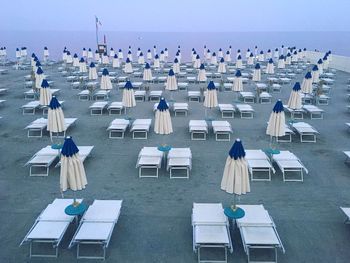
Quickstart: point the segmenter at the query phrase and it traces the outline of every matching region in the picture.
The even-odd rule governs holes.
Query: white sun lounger
[[[292,131],[286,123],[285,125],[285,136],[281,136],[276,138],[276,141],[279,142],[292,142],[292,135],[296,134]]]
[[[130,131],[132,132],[132,135],[133,139],[147,139],[149,130],[150,130],[152,120],[150,119],[136,119],[132,124]],[[138,135],[140,136],[137,136]]]
[[[29,254],[30,258],[35,257],[58,257],[58,249],[60,244],[67,229],[74,219],[74,216],[66,215],[64,211],[66,207],[73,203],[73,199],[55,199],[53,203],[49,204],[40,214],[35,221],[33,225],[24,238],[21,243],[20,246],[28,242],[29,244]],[[33,243],[51,243],[55,250],[55,254],[43,254],[38,252],[34,253],[33,250]],[[82,202],[82,198],[77,201]]]
[[[215,135],[216,141],[230,141],[230,136],[232,132],[232,129],[230,123],[227,121],[212,121],[212,125],[213,131]]]
[[[252,106],[251,105],[243,104],[236,104],[236,107],[238,111],[240,114],[241,118],[250,119],[252,119],[254,116],[254,110]]]
[[[38,92],[34,92],[34,90],[30,89],[32,90],[29,90],[25,92],[24,93],[24,99],[27,100],[32,100],[36,99],[39,95]]]
[[[77,259],[101,259],[105,260],[106,254],[106,250],[110,242],[113,232],[114,228],[118,221],[120,215],[120,211],[122,206],[122,200],[95,200],[85,213],[80,222],[79,226],[72,239],[68,247],[71,248],[75,245],[77,245]],[[101,245],[103,250],[103,256],[81,255],[80,248],[83,245]]]
[[[275,173],[275,170],[272,165],[267,155],[261,150],[245,150],[246,154],[245,158],[247,161],[249,170],[251,177],[251,181],[271,181],[271,172]],[[266,172],[268,173],[267,177],[268,178],[264,177],[265,178],[259,177],[260,178],[254,177],[254,172],[263,173],[261,172]]]
[[[318,133],[318,131],[313,127],[309,124],[304,122],[294,122],[296,123],[291,123],[290,126],[299,134],[300,138],[300,142],[316,142],[316,136]]]
[[[307,105],[312,104],[314,100],[314,96],[310,94],[306,94],[302,93],[300,95],[302,100],[302,104]]]
[[[176,116],[180,113],[182,113],[186,116],[188,115],[188,111],[189,107],[188,103],[179,103],[175,102],[174,104],[173,102],[173,106],[174,116]]]
[[[94,147],[95,146],[77,146],[77,147],[79,150],[79,156],[82,162],[86,161],[84,160],[86,159],[90,156],[92,151]],[[60,161],[56,164],[55,168],[60,167],[61,165],[61,161]]]
[[[100,89],[100,90],[95,91],[93,95],[93,98],[96,100],[108,100],[109,98],[110,90],[104,90]]]
[[[116,114],[121,115],[124,108],[123,103],[121,102],[112,102],[108,105],[107,110],[109,111],[109,115]]]
[[[24,128],[28,130],[27,133],[28,138],[33,137],[42,137],[43,130],[47,127],[47,119],[43,118],[38,118],[32,122],[27,126]]]
[[[348,207],[340,207],[340,208],[343,212],[345,214],[346,218],[344,222],[346,224],[350,224],[350,208]]]
[[[40,102],[38,101],[32,101],[30,102],[29,102],[21,107],[22,109],[22,114],[25,115],[33,115],[35,114],[35,110],[39,109],[40,107]]]
[[[200,102],[201,98],[201,95],[200,91],[188,91],[188,100],[191,101],[196,101]]]
[[[270,104],[272,101],[272,95],[271,95],[267,92],[261,92],[259,96],[259,102],[262,104]]]
[[[146,91],[144,90],[138,90],[134,91],[134,96],[136,101],[145,101],[146,95]]]
[[[227,218],[224,213],[224,210],[221,203],[195,203],[194,202],[192,212],[193,243],[193,250],[198,256],[198,263],[211,262],[220,262],[227,263],[227,250],[228,248],[232,254],[233,248],[230,233],[229,226],[229,222]],[[201,253],[201,249],[205,248],[220,248],[224,249],[224,259],[220,260],[216,260],[202,259]]]
[[[343,151],[343,152],[346,156],[345,163],[348,163],[350,160],[350,151]]]
[[[139,170],[139,178],[148,177],[158,178],[158,171],[161,167],[163,157],[164,153],[160,151],[159,151],[157,147],[143,147],[140,152],[138,156],[138,158],[136,166]],[[151,170],[149,169],[154,169],[156,170],[156,174],[147,174],[149,175],[142,174],[142,169],[146,169]]]
[[[279,249],[284,253],[286,253],[281,240],[279,236],[275,225],[271,217],[265,208],[261,205],[239,205],[245,212],[245,217],[235,220],[240,231],[242,242],[244,250],[247,255],[248,263],[255,262],[277,262],[277,249]],[[251,252],[255,249],[259,249],[274,250],[274,259],[269,261],[259,261],[251,260]]]
[[[114,139],[123,139],[124,137],[125,132],[129,126],[130,125],[130,121],[125,119],[115,119],[108,125],[110,126],[106,129],[109,133],[109,138]]]
[[[322,94],[316,97],[316,101],[317,105],[328,105],[330,100],[330,97],[324,94]]]
[[[87,90],[83,90],[77,94],[79,99],[79,100],[84,101],[88,101],[90,98],[90,91],[86,89]]]
[[[178,82],[178,89],[181,90],[187,90],[189,84],[187,83],[189,82]]]
[[[148,98],[151,101],[159,101],[162,95],[163,91],[161,90],[154,90],[150,91]]]
[[[49,172],[49,168],[59,155],[59,151],[55,149],[52,149],[50,145],[43,148],[39,151],[33,155],[33,156],[25,165],[31,166],[30,167],[30,171],[29,175],[32,176],[48,176]],[[33,170],[38,170],[34,173]]]
[[[168,152],[167,159],[167,170],[169,171],[170,175],[170,179],[177,178],[184,178],[189,179],[189,173],[192,167],[192,154],[190,148],[173,148]],[[173,170],[183,170],[187,171],[185,176],[175,175],[174,176]]]
[[[91,115],[102,115],[103,113],[103,111],[106,107],[107,109],[108,102],[102,101],[98,101],[100,102],[95,102],[89,107]]]
[[[285,111],[286,111],[290,113],[290,117],[293,119],[297,120],[298,119],[302,119],[304,118],[304,114],[305,110],[301,108],[302,109],[292,109],[287,106],[288,105],[283,105]]]
[[[280,153],[278,154],[273,154],[272,156],[272,160],[277,164],[281,171],[283,176],[283,180],[284,182],[291,181],[303,181],[303,172],[305,171],[306,174],[308,174],[308,171],[299,158],[295,155],[289,151],[280,151]],[[286,173],[295,173],[295,172],[299,173],[300,177],[301,178],[292,178],[290,179],[286,178]]]
[[[238,93],[240,94],[240,96],[244,103],[254,103],[255,101],[255,95],[251,92],[246,92],[242,91]]]
[[[208,125],[206,121],[204,120],[190,120],[189,125],[189,131],[191,135],[191,140],[206,140],[206,136],[208,132]]]
[[[231,104],[218,104],[219,109],[222,115],[222,118],[234,118],[235,109],[233,105]]]

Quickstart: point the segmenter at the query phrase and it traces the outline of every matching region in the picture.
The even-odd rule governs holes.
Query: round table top
[[[79,205],[75,206],[72,204],[66,207],[65,209],[65,213],[68,215],[73,216],[82,215],[87,209],[87,205],[83,204],[85,203],[80,203]]]
[[[280,151],[277,149],[267,148],[269,149],[264,149],[264,152],[271,155],[276,154],[280,154]]]
[[[228,218],[233,219],[239,219],[245,216],[245,214],[244,210],[238,207],[237,206],[235,210],[234,210],[230,207],[228,207],[224,209],[224,213]]]
[[[172,148],[172,146],[168,145],[160,145],[162,146],[158,146],[157,150],[158,148],[159,151],[166,152],[170,151]]]
[[[58,143],[54,144],[52,144],[51,147],[53,149],[57,149],[58,150],[62,149],[63,145],[64,144]]]

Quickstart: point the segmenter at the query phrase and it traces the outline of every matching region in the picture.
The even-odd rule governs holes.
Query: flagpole
[[[96,15],[95,17],[96,31],[96,42],[98,48],[98,23]]]

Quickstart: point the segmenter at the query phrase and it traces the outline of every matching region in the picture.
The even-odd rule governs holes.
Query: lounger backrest
[[[237,224],[240,226],[266,226],[273,225],[273,222],[270,217],[267,211],[263,206],[264,205],[241,205],[238,207],[242,208],[245,212],[245,216],[243,218],[237,219]]]
[[[157,147],[143,147],[140,152],[139,155],[139,157],[143,156],[150,157],[161,157],[163,156],[163,152],[159,151]]]
[[[276,160],[298,160],[298,159],[294,154],[289,151],[280,151],[280,153],[278,154],[273,155],[273,159]]]
[[[263,160],[268,159],[268,158],[265,153],[261,150],[245,150],[246,155],[245,157],[248,161],[248,159],[253,160]]]
[[[83,218],[84,221],[105,222],[113,222],[117,220],[119,216],[121,207],[122,205],[122,200],[95,200],[94,202],[88,209],[84,215]]]
[[[195,224],[202,224],[206,225],[215,224],[213,225],[222,224],[226,224],[227,222],[227,218],[224,214],[224,211],[221,203],[195,203],[193,204],[192,217],[192,223]]]
[[[167,158],[192,158],[192,154],[190,148],[172,148],[169,152],[167,156]]]

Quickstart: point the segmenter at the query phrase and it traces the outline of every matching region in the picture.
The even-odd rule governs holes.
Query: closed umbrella
[[[168,75],[166,83],[166,85],[165,89],[171,91],[177,90],[178,88],[177,82],[174,71],[172,70],[174,69],[170,69]]]
[[[169,109],[169,107],[166,102],[164,98],[161,98],[156,110],[155,115],[154,132],[157,134],[167,135],[173,132],[173,130]]]
[[[288,51],[285,61],[286,66],[287,65],[291,65],[292,59],[291,55]]]
[[[261,68],[259,63],[258,62],[255,66],[253,73],[253,75],[252,80],[256,82],[261,81]]]
[[[326,70],[327,70],[329,66],[329,62],[328,57],[326,54],[323,58],[323,69]]]
[[[210,59],[212,65],[217,65],[218,64],[217,61],[217,57],[215,52],[213,52],[211,57],[211,61]]]
[[[242,58],[241,55],[238,55],[236,62],[236,67],[237,69],[241,69],[243,66],[242,62]]]
[[[129,81],[127,81],[124,87],[123,92],[122,100],[123,106],[128,108],[135,107],[136,105],[136,101],[135,99],[133,87],[131,82]]]
[[[105,52],[102,56],[102,64],[107,65],[109,64],[109,58],[107,52]]]
[[[153,54],[156,55],[157,53],[157,49],[155,44],[153,47]]]
[[[137,50],[136,54],[138,58],[140,55],[141,51],[140,46]]]
[[[66,53],[66,63],[69,64],[73,64],[73,58],[70,52],[68,50]]]
[[[207,47],[205,44],[203,47],[203,52],[204,58],[206,58],[207,52]]]
[[[208,62],[210,61],[212,56],[210,50],[208,49],[207,48],[206,59]]]
[[[75,207],[79,205],[76,200],[75,195],[76,191],[85,189],[87,182],[84,166],[80,156],[78,147],[75,144],[71,137],[67,136],[65,139],[61,152],[61,157],[60,184],[60,188],[62,192],[66,191],[67,189],[71,189],[74,193],[74,201],[73,206]]]
[[[83,48],[82,53],[82,57],[87,58],[87,52],[86,48]]]
[[[73,67],[79,67],[79,59],[77,54],[75,53],[73,57]]]
[[[289,109],[290,108],[296,110],[297,110],[301,109],[302,105],[302,101],[300,93],[301,87],[299,82],[296,82],[292,90],[287,104]]]
[[[239,92],[243,91],[243,87],[242,76],[241,71],[238,69],[235,74],[233,89],[234,90],[232,91]]]
[[[257,58],[258,56],[258,48],[259,47],[255,46],[254,53]]]
[[[295,50],[293,53],[291,60],[292,64],[294,62],[298,62],[298,52]]]
[[[109,75],[109,73],[107,69],[108,68],[104,68],[102,72],[101,82],[100,84],[100,88],[104,90],[109,90],[113,88]]]
[[[169,56],[169,52],[167,48],[164,49],[164,53],[166,60]]]
[[[241,50],[239,49],[238,48],[236,56],[236,61],[240,55],[241,57]],[[242,60],[242,57],[241,58]]]
[[[79,72],[81,73],[85,73],[87,72],[87,68],[86,63],[83,57],[82,57],[79,62]]]
[[[39,98],[40,105],[45,106],[49,105],[50,102],[52,97],[51,91],[49,85],[49,84],[46,79],[43,79],[42,82],[40,90],[40,100]]]
[[[210,109],[218,106],[217,91],[217,90],[213,81],[210,81],[208,85],[207,89],[204,93],[204,102],[203,104],[206,109],[205,110],[205,114],[207,117],[207,108],[211,108]]]
[[[127,55],[127,59],[128,57],[130,61],[134,61],[133,60],[132,52],[129,50]]]
[[[44,60],[47,61],[49,56],[49,51],[47,47],[44,47]]]
[[[141,51],[138,57],[138,64],[142,65],[146,63],[145,62],[144,56],[142,52]]]
[[[197,53],[196,58],[194,62],[193,67],[197,69],[200,67],[201,63],[200,57]]]
[[[112,59],[115,55],[115,52],[113,48],[110,48],[110,52],[109,55]]]
[[[270,145],[272,142],[272,137],[276,137],[285,136],[285,115],[283,105],[281,100],[278,100],[276,103],[270,116],[266,132],[267,135],[270,135]]]
[[[271,49],[268,49],[266,56],[266,60],[267,58],[268,60],[272,58],[272,54]]]
[[[278,69],[284,69],[285,67],[285,59],[283,55],[282,54],[279,58],[278,63],[278,67],[277,65]]]
[[[147,60],[152,60],[153,57],[150,49],[148,49],[147,54],[146,56]]]
[[[253,65],[254,63],[254,56],[252,52],[251,52],[247,60],[247,64],[249,65]]]
[[[158,54],[156,54],[154,58],[154,62],[153,67],[156,68],[160,68],[160,60]]]
[[[94,63],[92,62],[91,61],[89,68],[89,80],[97,80],[98,77],[96,67]]]
[[[320,81],[319,76],[319,69],[317,65],[314,65],[312,69],[312,83],[318,83]]]
[[[112,67],[115,68],[120,68],[120,61],[117,54],[115,54],[112,61]]]
[[[225,61],[230,62],[232,61],[231,55],[230,51],[227,51],[225,57]]]
[[[249,58],[251,53],[252,53],[249,48],[248,48],[246,52],[245,58],[248,59]]]
[[[65,64],[67,60],[67,51],[66,47],[65,47],[62,53],[62,59]]]
[[[248,169],[248,165],[245,159],[245,152],[242,143],[240,139],[236,139],[232,147],[229,152],[229,156],[227,157],[221,182],[221,189],[227,193],[234,195],[233,205],[229,208],[225,208],[225,214],[232,218],[239,218],[244,216],[244,211],[236,206],[236,196],[239,195],[245,194],[250,192],[250,186]]]
[[[119,48],[118,53],[118,58],[122,60],[123,60],[124,56],[121,48],[120,50]]]
[[[258,57],[258,61],[261,62],[263,62],[265,60],[264,53],[263,51],[260,51],[260,53]]]
[[[161,50],[159,60],[160,58],[160,62],[164,62],[162,63],[166,62],[166,58],[165,54],[163,50]]]
[[[101,63],[101,58],[100,54],[96,49],[95,52],[94,59],[96,63]]]
[[[178,59],[178,62],[181,63],[181,52],[178,50],[175,56],[176,59]]]
[[[193,64],[196,60],[197,54],[195,50],[194,49],[192,50],[191,59],[191,60]]]
[[[89,59],[93,59],[93,53],[91,49],[92,48],[89,48],[87,54],[87,58]]]
[[[60,133],[66,130],[64,114],[62,108],[60,104],[55,96],[52,96],[48,109],[47,122],[47,131],[49,131],[51,140],[52,142],[52,133]]]
[[[153,80],[152,75],[151,67],[150,67],[149,63],[146,63],[144,68],[143,75],[143,80],[146,81],[151,81]]]
[[[41,67],[39,66],[37,69],[35,76],[35,85],[36,89],[40,89],[41,87],[42,82],[44,79],[45,78],[44,73]]]
[[[231,55],[232,51],[232,46],[230,44],[229,49],[230,50],[228,50]]]
[[[222,49],[220,48],[218,52],[218,56],[219,58],[223,58],[224,57]]]
[[[313,89],[312,88],[312,77],[311,72],[307,72],[303,80],[301,88],[302,93],[308,94],[312,94]]]
[[[177,58],[174,59],[173,68],[172,66],[173,73],[179,74],[180,72],[180,68],[179,59]]]
[[[279,58],[279,50],[277,47],[274,52],[274,58],[277,59]]]
[[[266,67],[266,74],[274,74],[274,63],[272,57],[271,60],[270,58]]]
[[[226,73],[226,65],[223,57],[221,57],[220,62],[218,68],[218,73],[222,73],[222,74]]]
[[[124,72],[127,73],[133,73],[133,69],[132,64],[129,58],[128,59],[127,57],[126,62],[124,66]]]
[[[206,82],[207,80],[207,78],[204,64],[201,64],[197,77],[197,81],[200,82]]]
[[[318,68],[319,70],[319,74],[322,75],[323,73],[323,60],[320,58],[317,63]]]

